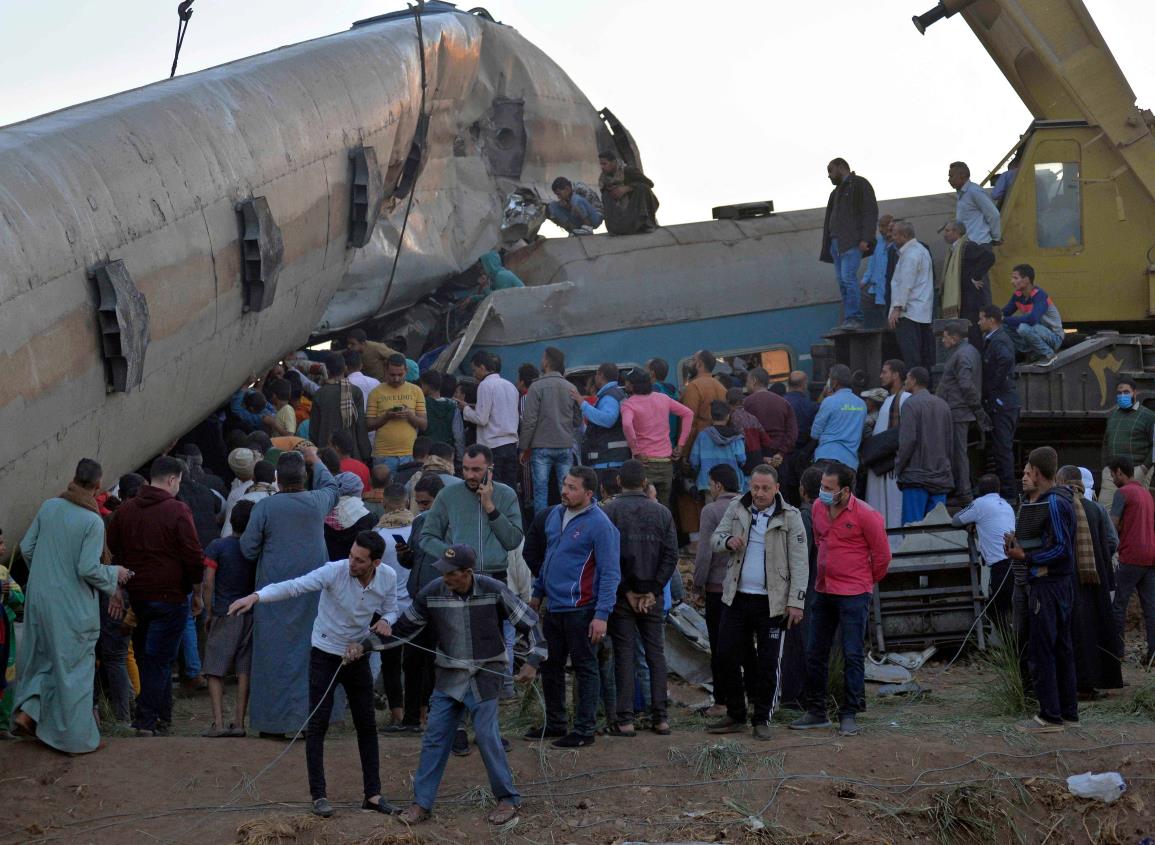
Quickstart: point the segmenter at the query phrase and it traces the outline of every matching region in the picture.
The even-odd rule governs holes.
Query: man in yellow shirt
[[[348,332],[346,339],[346,348],[360,353],[362,357],[362,366],[361,370],[365,375],[383,382],[388,359],[392,356],[398,354],[395,350],[383,343],[369,340],[366,333],[363,329],[353,329]]]
[[[392,473],[412,458],[413,444],[418,434],[427,428],[427,420],[424,394],[418,386],[406,382],[406,362],[403,355],[395,353],[386,359],[383,383],[369,394],[367,412],[368,430],[377,432],[373,452],[374,464],[386,464]]]

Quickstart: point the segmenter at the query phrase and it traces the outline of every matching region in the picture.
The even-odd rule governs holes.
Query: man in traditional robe
[[[112,558],[105,544],[105,529],[95,499],[102,476],[102,466],[91,459],[80,460],[73,480],[63,494],[44,503],[22,541],[21,551],[29,566],[28,591],[18,665],[18,675],[13,726],[18,734],[33,736],[54,749],[69,753],[88,753],[100,748],[100,736],[92,701],[96,643],[100,632],[100,611],[97,591],[114,597],[120,584],[126,583],[131,573],[123,567],[107,565]]]
[[[652,190],[654,184],[638,168],[622,163],[613,151],[604,151],[598,155],[601,172],[599,185],[602,195],[606,229],[612,235],[625,235],[651,232],[657,228],[656,212],[659,206],[659,202]]]
[[[338,503],[339,485],[318,458],[314,447],[309,447],[307,453],[287,452],[279,456],[277,468],[278,493],[257,503],[240,542],[243,556],[257,562],[256,588],[297,578],[328,562],[323,520]],[[254,609],[250,726],[261,734],[293,733],[303,724],[310,709],[308,701],[308,674],[311,634],[318,603],[316,594],[307,594],[273,605],[261,605]],[[312,490],[306,490],[306,466],[312,466]]]
[[[873,437],[889,430],[897,430],[902,406],[912,395],[903,388],[907,369],[904,362],[898,359],[890,359],[883,364],[880,376],[881,386],[890,394],[882,404],[872,432]],[[902,495],[897,483],[897,477],[892,467],[887,473],[879,474],[867,469],[866,488],[866,502],[883,516],[887,528],[902,527]]]
[[[1076,513],[1076,564],[1075,600],[1072,610],[1072,626],[1077,686],[1080,695],[1092,699],[1100,697],[1098,690],[1123,688],[1121,665],[1118,655],[1122,653],[1122,636],[1116,624],[1111,600],[1116,584],[1113,557],[1119,545],[1119,538],[1111,518],[1102,505],[1085,496],[1086,491],[1080,468],[1070,465],[1060,468],[1055,481],[1070,488]]]

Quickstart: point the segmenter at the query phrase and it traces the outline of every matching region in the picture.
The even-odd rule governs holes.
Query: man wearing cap
[[[397,615],[396,573],[390,566],[380,566],[385,541],[371,530],[358,533],[348,559],[326,563],[299,577],[268,585],[232,603],[228,611],[231,616],[246,613],[259,603],[268,604],[320,591],[320,599],[312,628],[309,667],[309,716],[306,737],[306,758],[313,813],[324,818],[335,812],[327,798],[323,758],[325,736],[332,711],[336,682],[344,687],[355,727],[363,777],[364,797],[361,809],[389,813],[397,811],[381,797],[377,735],[374,707],[372,673],[362,645],[371,630],[383,637],[389,636]]]
[[[424,628],[430,625],[436,640],[436,684],[430,703],[418,769],[414,778],[414,803],[400,815],[408,825],[428,819],[452,748],[453,740],[465,711],[472,715],[477,741],[497,806],[486,817],[491,824],[505,824],[518,815],[520,800],[502,743],[498,719],[498,701],[508,669],[503,630],[507,622],[526,636],[530,649],[516,680],[531,682],[547,653],[536,613],[504,584],[474,570],[477,563],[474,551],[461,543],[445,548],[435,565],[442,577],[423,588],[393,628],[393,637],[384,647],[395,647],[402,640],[409,641]]]

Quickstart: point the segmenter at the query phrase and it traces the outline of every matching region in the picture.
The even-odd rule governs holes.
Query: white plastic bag
[[[1069,791],[1077,797],[1095,799],[1107,803],[1111,803],[1118,799],[1126,789],[1126,785],[1120,774],[1116,772],[1095,773],[1087,772],[1068,777],[1067,782]]]

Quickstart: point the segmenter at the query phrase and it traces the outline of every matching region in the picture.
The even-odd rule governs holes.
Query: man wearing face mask
[[[810,626],[807,646],[806,713],[789,725],[796,730],[830,727],[826,709],[828,660],[835,633],[840,627],[844,661],[845,697],[839,713],[839,735],[857,736],[856,714],[866,707],[864,679],[864,642],[873,588],[886,574],[892,555],[882,515],[852,494],[855,472],[846,465],[831,461],[826,467],[822,476],[818,502],[812,510],[814,536],[818,549],[817,576],[812,604],[808,611]]]
[[[1149,486],[1151,479],[1153,433],[1155,429],[1155,412],[1144,406],[1139,398],[1137,384],[1131,377],[1123,376],[1116,383],[1115,393],[1117,406],[1108,417],[1102,452],[1102,472],[1099,502],[1110,512],[1116,489],[1110,470],[1106,465],[1113,457],[1126,457],[1134,467],[1134,480],[1144,487]]]

